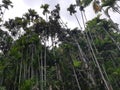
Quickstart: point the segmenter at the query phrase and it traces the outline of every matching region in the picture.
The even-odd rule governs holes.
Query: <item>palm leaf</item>
[[[82,3],[84,7],[91,5],[89,4],[94,0],[82,0]]]
[[[103,0],[102,5],[102,7],[108,6],[112,6],[110,7],[114,6],[115,2],[116,4],[116,0]]]

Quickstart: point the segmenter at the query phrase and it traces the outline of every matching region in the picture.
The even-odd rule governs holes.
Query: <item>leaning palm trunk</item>
[[[109,87],[111,86],[109,86],[107,81],[106,80],[102,70],[96,56],[93,49],[91,45],[91,43],[88,37],[88,34],[87,37],[90,48],[95,60],[97,66],[102,78],[107,89],[108,90],[114,90]]]
[[[113,42],[114,42],[120,52],[120,47],[115,40],[105,28],[102,29],[109,35],[109,36]]]
[[[86,68],[88,67],[88,63],[84,57],[83,51],[82,50],[77,40],[76,41],[76,37],[75,39],[72,35],[72,37],[75,42],[77,46],[79,51],[79,55],[82,59],[84,63]],[[89,75],[87,74],[95,87],[95,84],[96,86],[94,78],[92,76],[92,72],[90,72]],[[75,18],[76,18],[80,28],[81,30],[82,28],[78,19],[75,13]],[[64,24],[62,24],[63,26],[64,27],[68,29],[68,26],[67,28],[66,23],[65,25],[63,21],[61,21],[59,22]],[[69,29],[68,32],[69,33],[70,33]],[[86,20],[87,20],[87,19],[86,18]]]
[[[91,53],[92,53],[97,66],[100,73],[101,77],[102,78],[107,89],[108,90],[114,90],[112,89],[111,89],[109,85],[108,84],[107,80],[106,80],[102,70],[96,56],[92,47],[91,42],[87,33],[88,32],[84,32],[86,33],[86,38],[91,51]]]
[[[19,86],[21,84],[22,72],[22,60],[21,60],[19,68],[19,82],[18,80]],[[20,88],[17,89],[20,90]]]
[[[69,56],[71,60],[70,63],[73,70],[73,71],[77,85],[79,90],[82,90],[80,85],[79,82],[75,69],[73,65],[73,61],[71,56],[69,51]]]
[[[92,68],[89,64],[87,60],[86,61],[85,56],[78,42],[76,41],[78,40],[75,40],[80,54],[81,54],[83,61],[84,59],[85,68],[88,69],[89,72],[86,72],[88,76],[88,77],[92,82],[92,83],[95,87],[96,85],[94,78],[92,77],[93,75],[92,76],[93,71],[92,73]],[[89,86],[90,86],[90,85],[89,84]]]
[[[81,57],[84,63],[86,68],[88,67],[88,65],[86,59],[84,57],[83,52],[77,40],[74,38],[74,40],[77,46]]]
[[[75,17],[81,30],[82,30],[81,24],[80,23],[76,14],[74,14]]]
[[[92,36],[90,31],[88,31],[88,33],[91,39],[91,43],[92,43],[95,50],[95,53],[99,54],[98,53],[97,47],[96,47]]]
[[[88,69],[90,68],[89,64],[88,63],[88,62],[85,57],[86,57],[83,51],[82,50],[82,49],[79,44],[76,38],[72,36],[72,37],[76,44],[78,48],[79,53],[79,57],[82,57],[80,58],[84,61],[82,61],[84,64],[85,69]],[[96,85],[95,82],[94,78],[92,76],[92,71],[88,71],[90,72],[86,72],[88,76],[88,78],[93,82],[91,83],[95,86]],[[90,83],[89,86],[91,86]],[[88,67],[89,67],[89,68],[88,68]]]
[[[22,70],[22,61],[21,59],[20,66],[19,77],[19,86],[21,82]]]
[[[86,38],[87,41],[90,48],[91,52],[92,53],[97,66],[100,73],[101,77],[102,78],[107,89],[108,90],[114,90],[111,88],[110,87],[108,84],[107,80],[106,80],[102,70],[96,56],[92,47],[90,39],[87,32],[85,32]],[[85,29],[85,23],[83,15],[83,12],[82,14],[83,11],[80,11],[82,16],[83,24]]]
[[[102,66],[104,74],[109,82],[109,86],[111,89],[109,90],[113,90],[112,85],[110,83],[110,79],[109,81],[108,75],[104,66],[103,64]]]
[[[117,32],[120,32],[119,27],[118,29],[118,25],[117,27],[116,25],[111,18],[108,12],[108,10],[111,8],[109,7],[108,6],[106,10],[102,9],[105,14],[108,18],[112,24],[114,28]]]

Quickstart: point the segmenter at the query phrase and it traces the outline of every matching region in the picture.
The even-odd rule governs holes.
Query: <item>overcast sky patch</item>
[[[61,17],[65,23],[68,23],[67,26],[68,24],[68,27],[72,28],[79,27],[79,26],[73,14],[73,16],[70,16],[69,12],[67,11],[67,7],[68,8],[70,4],[74,4],[76,3],[75,0],[10,0],[13,2],[13,6],[15,6],[11,9],[6,11],[4,18],[5,16],[5,20],[7,20],[9,18],[13,18],[17,16],[18,17],[23,17],[21,16],[29,10],[27,9],[30,9],[31,8],[36,10],[40,15],[40,16],[44,16],[42,14],[42,9],[40,9],[40,6],[43,4],[49,4],[50,6],[50,10],[54,9],[55,7],[55,5],[60,4],[61,9],[60,13]],[[96,16],[93,10],[92,5],[88,6],[85,10],[85,13],[88,20],[90,20]],[[112,18],[115,22],[120,24],[120,15],[119,15],[116,13],[111,13]],[[82,21],[81,15],[79,11],[80,10],[76,10],[78,11],[77,16],[82,26],[83,26]],[[104,19],[104,14],[103,17]]]

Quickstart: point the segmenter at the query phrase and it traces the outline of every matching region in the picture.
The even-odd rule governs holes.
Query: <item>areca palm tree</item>
[[[0,85],[1,89],[4,85],[8,90],[28,90],[32,89],[51,90],[90,90],[112,90],[112,88],[116,90],[120,87],[119,84],[120,68],[119,70],[120,64],[120,56],[118,48],[120,40],[119,41],[120,36],[116,31],[115,33],[112,23],[104,19],[100,19],[99,16],[94,19],[90,21],[85,25],[84,20],[83,22],[85,29],[84,31],[80,31],[80,30],[76,28],[72,30],[65,27],[60,28],[62,24],[59,14],[60,9],[59,5],[56,5],[54,10],[50,14],[50,18],[45,20],[38,15],[35,10],[29,9],[28,12],[22,18],[18,17],[11,19],[4,24],[7,29],[11,32],[15,30],[19,30],[21,27],[24,31],[24,34],[20,35],[17,39],[13,41],[6,33],[1,31],[0,38],[0,42],[4,42],[5,44],[0,43],[0,49],[6,54],[0,53]],[[81,5],[80,9],[82,13],[84,12],[84,8],[91,3],[89,2],[94,2],[94,7],[99,7],[99,3],[98,0],[82,0],[77,2]],[[70,14],[74,14],[76,11],[75,9],[76,5],[71,5],[69,8]],[[46,42],[49,40],[50,36],[52,40],[51,48],[47,48]],[[44,12],[45,15],[48,11],[48,5],[44,6],[43,4]],[[6,46],[10,44],[10,46],[6,51]],[[103,5],[103,8],[107,6],[108,5]],[[79,25],[79,19],[77,18],[78,23]],[[106,0],[102,1],[106,3]],[[83,14],[82,18],[84,19]],[[95,11],[98,12],[98,10]]]
[[[103,56],[102,57],[105,55],[106,57],[105,53],[105,51],[106,53],[106,54],[109,52],[106,52],[108,49],[110,52],[111,49],[109,48],[107,48],[103,50],[104,54],[103,55],[101,51],[102,49],[101,47],[100,49],[101,45],[106,45],[104,46],[105,48],[108,42],[110,46],[111,44],[113,48],[116,48],[117,48],[117,53],[119,50],[117,47],[115,42],[113,45],[112,43],[113,41],[108,33],[105,33],[107,32],[103,29],[100,29],[98,28],[100,24],[99,23],[96,29],[98,33],[98,35],[96,32],[97,36],[95,36],[92,32],[92,35],[96,37],[93,38],[93,42],[95,39],[95,44],[97,47],[95,48],[98,48],[98,54],[99,52],[101,56],[101,53]],[[94,25],[96,23],[100,21],[98,20],[100,20],[101,23],[104,22],[108,23],[104,20],[101,21],[101,20],[96,18],[97,19],[92,20],[94,21],[91,23],[91,26],[93,22]],[[110,28],[111,27],[107,27],[108,32],[113,34],[114,33],[115,35],[114,31],[111,31]],[[93,29],[94,32],[95,28],[95,27],[90,27],[91,33]],[[98,42],[98,41],[97,38],[102,40],[104,39],[104,42],[100,41]],[[115,65],[114,62],[117,62],[113,60],[112,61],[111,63],[114,65]],[[102,65],[102,69],[104,69],[103,71],[105,71],[105,70],[103,66]],[[104,63],[103,61],[103,65],[107,62],[106,60]],[[104,25],[102,26],[100,26],[100,28],[104,27]],[[108,72],[106,75],[109,76]],[[108,26],[111,24],[107,24],[107,26]],[[98,38],[99,34],[101,36]],[[115,49],[112,49],[112,50],[113,52]],[[109,83],[111,83],[110,80],[109,81],[108,79]],[[98,43],[100,45],[97,45],[97,43]],[[107,59],[105,56],[103,59],[106,58]],[[89,26],[90,24],[90,23],[88,24]],[[114,87],[113,85],[112,87]],[[112,23],[111,25],[112,26]]]

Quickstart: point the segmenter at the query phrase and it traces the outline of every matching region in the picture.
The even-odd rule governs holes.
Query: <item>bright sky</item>
[[[74,16],[70,16],[68,10],[67,12],[67,8],[68,8],[70,4],[75,4],[75,0],[10,0],[13,2],[13,6],[15,7],[11,8],[9,9],[11,10],[7,10],[4,17],[6,21],[8,18],[13,18],[17,16],[19,17],[23,17],[22,16],[26,11],[27,13],[27,10],[31,8],[36,10],[41,16],[43,16],[42,13],[42,9],[40,9],[41,4],[46,4],[46,3],[50,5],[50,9],[53,9],[55,5],[59,3],[61,8],[61,17],[64,22],[67,23],[68,27],[72,28],[79,27],[77,22]],[[88,20],[93,19],[91,18],[95,17],[95,15],[92,9],[92,6],[88,6],[90,7],[86,8],[85,12]],[[118,19],[120,19],[120,15],[119,15],[116,13],[113,14],[114,13],[111,13],[112,15],[112,19],[116,22],[120,24],[120,20]],[[79,19],[81,24],[82,24],[82,21],[81,16],[79,10],[77,14],[77,15]]]

